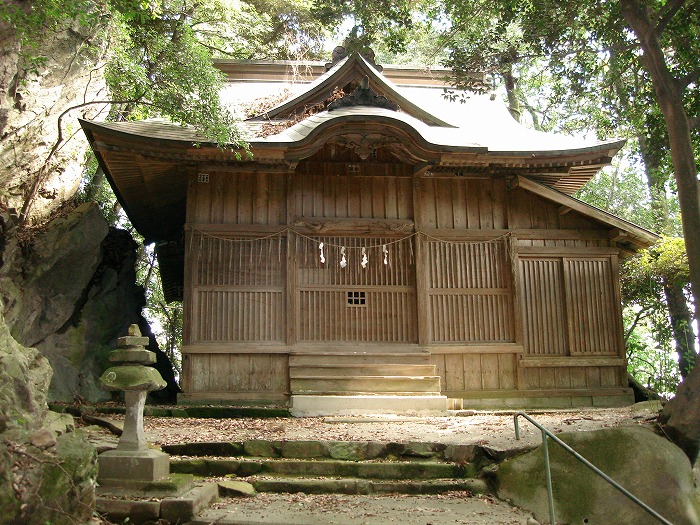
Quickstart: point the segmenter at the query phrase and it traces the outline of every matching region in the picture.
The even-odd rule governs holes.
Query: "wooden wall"
[[[624,386],[616,247],[611,246],[608,231],[602,225],[520,188],[509,188],[508,177],[413,175],[412,168],[384,155],[364,164],[336,146],[328,146],[309,160],[300,162],[294,173],[240,173],[209,170],[209,183],[201,183],[193,173],[189,188],[186,286],[185,391],[272,392],[281,397],[287,392],[286,354],[327,343],[389,344],[430,350],[447,396],[468,397],[470,393],[581,390]],[[348,266],[340,268],[340,247],[344,247]],[[363,247],[370,258],[366,268],[360,268]],[[320,262],[319,242],[324,242],[325,263]],[[352,302],[361,293],[362,305]],[[384,245],[389,255],[384,265]]]
[[[413,257],[413,238],[400,240],[383,236],[314,236],[313,238],[291,234],[296,240],[295,274],[296,278],[296,340],[300,343],[346,342],[389,343],[417,343],[415,268]],[[325,263],[320,262],[319,241],[324,243]],[[345,249],[346,267],[341,267],[341,246]],[[368,259],[366,267],[361,266],[363,250]]]
[[[234,341],[239,342],[284,342],[285,314],[283,260],[285,256],[284,239],[279,237],[259,240],[249,240],[218,238],[195,232],[190,237],[190,252],[194,254],[192,260],[192,284],[190,334],[190,343]]]

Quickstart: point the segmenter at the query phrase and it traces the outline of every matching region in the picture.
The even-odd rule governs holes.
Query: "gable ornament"
[[[359,86],[350,94],[342,98],[334,100],[328,107],[328,111],[351,107],[364,106],[375,107],[395,111],[399,111],[399,106],[385,97],[375,92],[369,85],[369,77],[365,76]]]
[[[363,160],[367,159],[375,153],[378,148],[389,145],[398,143],[398,139],[380,134],[360,134],[355,133],[351,134],[341,134],[332,142],[352,150]]]

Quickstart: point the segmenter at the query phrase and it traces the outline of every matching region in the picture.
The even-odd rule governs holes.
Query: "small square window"
[[[366,303],[366,292],[362,291],[348,291],[347,294],[347,306],[364,306]]]
[[[198,182],[201,183],[208,183],[209,181],[209,174],[207,173],[198,173]]]

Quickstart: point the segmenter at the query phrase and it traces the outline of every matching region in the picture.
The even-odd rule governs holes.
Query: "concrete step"
[[[406,392],[419,393],[429,393],[439,395],[440,391],[440,376],[304,376],[290,379],[290,387],[293,395],[299,394],[344,393],[342,392],[353,393],[370,392],[379,394],[392,393],[398,394]]]
[[[352,365],[373,363],[376,364],[431,364],[431,359],[430,354],[426,352],[382,352],[330,351],[328,352],[308,352],[297,354],[290,354],[289,360],[290,366],[303,366],[325,364],[348,364]]]
[[[303,365],[297,365],[290,367],[290,377],[293,378],[309,376],[436,376],[436,366],[428,364],[395,364],[377,363],[355,364],[339,364],[335,363],[331,364],[323,363],[325,364]]]
[[[415,395],[409,392],[373,394],[353,393],[337,393],[329,392],[312,395],[296,394],[291,395],[291,402],[290,413],[296,417],[349,416],[360,414],[383,414],[419,416],[442,416],[447,414],[447,398],[437,393],[422,393]]]
[[[382,480],[421,480],[472,477],[478,473],[476,467],[470,463],[461,464],[437,461],[350,461],[321,459],[313,460],[294,460],[263,458],[249,458],[227,459],[200,458],[173,460],[171,464],[172,472],[206,477],[235,475],[238,479],[253,476],[286,477],[313,477],[352,478]]]

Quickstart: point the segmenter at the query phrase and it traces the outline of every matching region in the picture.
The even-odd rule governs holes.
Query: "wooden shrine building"
[[[205,142],[189,128],[151,121],[114,123],[82,122],[83,128],[122,206],[146,242],[155,242],[167,299],[184,301],[183,368],[180,402],[289,405],[296,414],[438,411],[451,407],[611,406],[631,403],[623,344],[618,269],[620,259],[654,242],[656,235],[571,197],[622,147],[622,141],[596,142],[538,132],[519,125],[495,97],[473,95],[462,104],[444,99],[444,83],[427,72],[408,68],[381,68],[357,54],[341,57],[334,64],[307,64],[308,81],[288,82],[289,98],[243,123],[253,158],[237,155]],[[259,96],[279,91],[292,72],[288,62],[220,62],[219,66],[230,79],[224,97]]]

